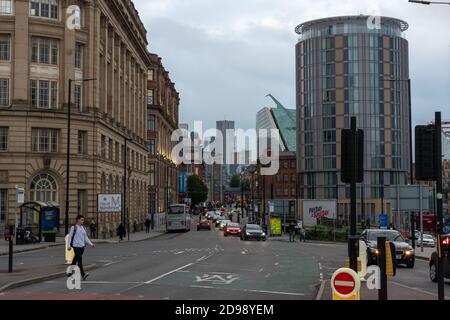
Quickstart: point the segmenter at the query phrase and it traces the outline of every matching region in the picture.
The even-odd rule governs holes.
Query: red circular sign
[[[348,273],[344,272],[337,274],[334,280],[334,287],[336,291],[340,294],[345,296],[350,294],[355,290],[356,284],[354,279],[352,275]]]

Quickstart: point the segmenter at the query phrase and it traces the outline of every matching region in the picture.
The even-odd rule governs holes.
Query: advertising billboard
[[[98,208],[97,208],[99,213],[121,213],[122,211],[122,194],[99,194],[97,200]]]
[[[322,218],[333,219],[337,219],[337,202],[334,200],[303,200],[303,222],[305,227],[309,227],[317,225],[317,219]]]
[[[281,236],[282,234],[282,222],[280,217],[271,217],[270,220],[271,236]]]

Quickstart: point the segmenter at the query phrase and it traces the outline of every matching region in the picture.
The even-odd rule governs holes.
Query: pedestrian
[[[92,219],[91,223],[89,227],[90,231],[90,237],[93,238],[97,238],[96,235],[97,230],[97,226],[93,219]]]
[[[89,274],[84,272],[83,264],[82,261],[82,257],[87,243],[92,247],[95,247],[88,237],[85,229],[83,226],[85,218],[81,215],[76,216],[76,224],[71,227],[68,238],[68,243],[70,244],[68,249],[69,251],[74,250],[74,257],[72,261],[72,266],[77,265],[80,269],[82,280],[86,280]],[[72,276],[72,274],[67,274],[68,277]]]
[[[135,220],[133,224],[133,233],[136,233],[137,232],[138,224],[137,226],[137,221]]]
[[[145,223],[146,233],[150,233],[150,229],[151,221],[149,217],[147,217],[145,221]]]
[[[306,242],[306,232],[304,228],[302,228],[304,227],[300,228],[300,241]]]
[[[123,241],[123,239],[126,235],[126,231],[125,227],[122,222],[117,229],[117,236],[121,237],[120,238],[120,241]]]
[[[292,221],[289,225],[290,237],[290,242],[295,242],[295,226],[296,226]]]

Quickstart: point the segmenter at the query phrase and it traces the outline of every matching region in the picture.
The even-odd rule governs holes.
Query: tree
[[[187,191],[188,195],[191,200],[191,206],[195,206],[207,200],[208,193],[208,189],[202,178],[196,175],[192,175],[188,177],[187,184]]]
[[[239,188],[240,186],[241,180],[240,175],[236,175],[238,174],[234,175],[233,175],[230,182],[230,187],[233,188]]]
[[[250,185],[251,184],[249,178],[246,177],[241,179],[241,184],[240,182],[241,189],[243,186],[243,190],[246,192],[247,192],[251,190]]]

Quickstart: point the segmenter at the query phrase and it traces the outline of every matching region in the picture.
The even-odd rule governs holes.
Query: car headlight
[[[245,235],[250,236],[250,233],[248,232],[245,233],[247,234]]]
[[[379,255],[379,250],[375,248],[370,248],[372,254]]]
[[[264,237],[267,235],[263,232],[262,235]]]
[[[409,249],[405,251],[405,255],[409,256],[414,254],[414,250],[412,248],[410,249]]]

